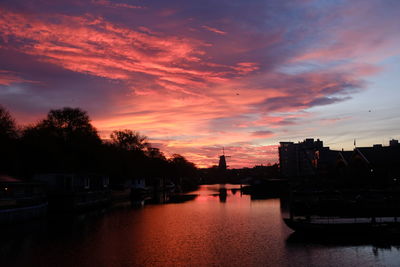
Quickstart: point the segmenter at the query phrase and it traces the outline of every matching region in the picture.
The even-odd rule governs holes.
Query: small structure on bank
[[[17,179],[16,178],[4,175],[0,175],[0,224],[11,224],[41,217],[45,215],[47,211],[47,200],[43,184],[35,182],[28,182]]]
[[[58,173],[50,173],[46,174],[41,174],[34,177],[34,181],[39,181],[45,184],[46,189],[48,196],[50,209],[55,212],[80,210],[90,208],[95,206],[102,205],[109,203],[111,198],[111,192],[109,188],[109,179],[107,176],[92,174],[59,173]]]

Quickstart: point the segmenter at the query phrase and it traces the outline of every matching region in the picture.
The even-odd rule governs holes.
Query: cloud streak
[[[145,2],[138,5],[125,1],[72,1],[68,3],[61,1],[50,6],[43,1],[36,5],[28,1],[4,1],[0,6],[0,59],[0,100],[15,113],[20,121],[27,122],[43,115],[48,109],[68,105],[79,106],[89,111],[96,126],[104,137],[114,129],[129,128],[143,132],[169,154],[181,153],[201,166],[213,165],[221,147],[225,146],[232,155],[232,166],[247,166],[275,161],[277,138],[293,135],[292,129],[301,126],[307,116],[313,116],[309,109],[331,106],[350,101],[370,86],[366,79],[385,71],[380,62],[400,53],[398,49],[399,39],[393,21],[398,21],[393,6],[372,1],[337,2],[297,1],[290,5],[277,1],[238,2],[234,4],[229,1],[207,1],[203,4],[177,0]],[[319,125],[327,124],[322,120]]]
[[[213,32],[217,34],[224,35],[228,33],[226,32],[213,27],[209,27],[209,26],[204,25],[201,27],[209,31]]]

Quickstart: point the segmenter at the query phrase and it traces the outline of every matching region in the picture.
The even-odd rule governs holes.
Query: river
[[[74,216],[64,217],[50,217],[44,220],[2,228],[0,232],[2,236],[0,246],[0,266],[105,266],[109,267],[118,266],[343,266],[400,266],[400,243],[378,242],[368,239],[361,241],[350,238],[332,240],[322,237],[315,239],[298,236],[285,226],[281,218],[279,199],[269,199],[253,200],[247,195],[241,195],[240,191],[230,190],[236,185],[223,185],[228,189],[226,198],[218,195],[221,185],[202,185],[198,191],[192,192],[198,196],[186,202],[173,204],[152,204],[137,208],[127,206]]]

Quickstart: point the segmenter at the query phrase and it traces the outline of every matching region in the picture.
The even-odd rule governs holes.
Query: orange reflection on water
[[[3,242],[0,243],[0,259],[3,266],[97,266],[101,267],[126,266],[321,266],[370,266],[371,262],[377,265],[389,265],[396,266],[395,261],[399,256],[395,249],[380,253],[379,257],[375,257],[369,245],[358,247],[355,254],[354,246],[323,246],[287,239],[291,232],[282,222],[279,199],[252,200],[246,195],[241,195],[239,191],[232,192],[233,185],[205,185],[195,192],[199,196],[193,200],[177,204],[147,205],[139,209],[130,208],[103,213],[85,214],[75,217],[52,219],[45,222],[32,223],[27,226],[16,226],[15,231],[0,229]],[[226,189],[226,199],[222,198],[219,194],[221,187]]]

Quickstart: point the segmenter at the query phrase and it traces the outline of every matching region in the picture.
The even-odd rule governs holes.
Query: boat
[[[282,212],[284,222],[288,227],[297,232],[328,233],[362,233],[381,232],[400,233],[400,200],[398,191],[378,190],[369,190],[363,191],[359,190],[347,191],[329,190],[331,191],[314,191],[310,191],[292,192],[286,211]]]
[[[10,176],[0,175],[0,225],[8,225],[22,222],[34,219],[40,218],[46,215],[48,205],[43,184],[34,182],[28,182],[20,180]]]
[[[400,222],[398,217],[356,217],[352,218],[336,217],[320,217],[315,216],[305,219],[296,219],[284,218],[285,224],[294,231],[304,232],[323,233],[353,233],[351,234],[360,233],[386,232],[395,233],[400,233]]]

